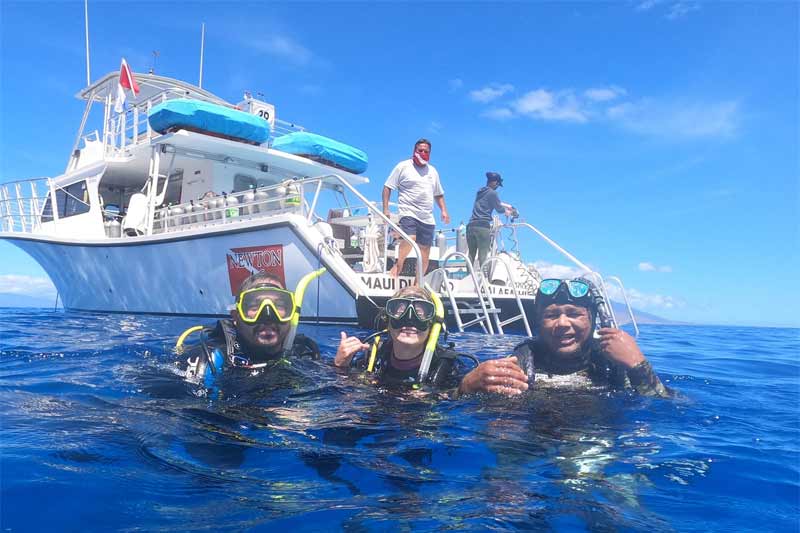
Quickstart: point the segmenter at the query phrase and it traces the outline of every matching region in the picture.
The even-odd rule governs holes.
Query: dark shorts
[[[407,216],[400,217],[399,226],[404,232],[411,236],[415,236],[417,244],[424,246],[431,246],[433,242],[433,238],[435,225],[423,223],[413,217]]]

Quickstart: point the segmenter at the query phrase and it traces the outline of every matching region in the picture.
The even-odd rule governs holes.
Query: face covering
[[[428,163],[430,155],[429,153],[424,153],[416,151],[415,150],[413,158],[416,165],[421,166],[426,166]]]

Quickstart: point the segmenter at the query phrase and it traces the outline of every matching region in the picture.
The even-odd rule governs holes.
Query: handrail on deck
[[[525,328],[526,333],[530,338],[532,334],[526,312],[519,296],[514,278],[511,271],[511,268],[503,257],[496,255],[487,258],[481,268],[481,271],[495,262],[499,262],[506,269],[507,277],[511,286],[520,314],[503,321],[500,320],[499,315],[496,315],[496,320],[499,332],[504,333],[502,328],[506,325],[521,319]]]
[[[525,222],[514,222],[500,227],[511,227],[514,232],[517,227],[525,227],[533,231],[563,255],[584,271],[584,274],[594,279],[595,283],[602,292],[602,296],[606,301],[609,314],[615,324],[618,324],[608,293],[603,277],[599,273],[594,271],[534,226]],[[619,278],[613,276],[608,278],[614,281],[619,285],[622,294],[637,337],[639,334],[639,329],[623,284]]]
[[[465,328],[477,323],[484,322],[485,324],[484,329],[490,334],[494,334],[494,330],[489,315],[489,310],[486,306],[483,295],[485,294],[490,306],[493,311],[495,306],[491,293],[485,283],[485,279],[481,276],[480,280],[476,277],[474,269],[467,255],[462,252],[455,251],[449,253],[440,263],[438,270],[444,272],[446,290],[450,301],[459,331],[463,332]],[[477,297],[480,303],[482,315],[475,318],[466,323],[462,323],[459,311],[455,297],[446,282],[447,278],[447,262],[452,258],[459,258],[464,261],[469,275],[473,283]]]
[[[416,266],[416,271],[417,282],[421,284],[423,279],[421,252],[416,242],[388,217],[380,210],[375,207],[375,205],[359,192],[348,182],[338,174],[327,174],[327,175],[301,180],[303,184],[317,180],[333,179],[337,181],[355,195],[368,209],[371,214],[375,214],[382,220],[404,240],[410,244],[417,257]]]

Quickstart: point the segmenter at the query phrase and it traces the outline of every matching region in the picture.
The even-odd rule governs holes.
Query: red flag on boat
[[[124,105],[126,98],[125,88],[131,91],[136,95],[141,91],[133,75],[124,58],[123,58],[121,62],[118,84],[117,96],[114,109],[117,113],[121,113],[124,109]]]

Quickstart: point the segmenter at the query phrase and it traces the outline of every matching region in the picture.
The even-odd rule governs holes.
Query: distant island
[[[44,298],[12,293],[0,293],[0,307],[34,308],[47,308],[52,309],[55,304],[55,295],[51,298]]]
[[[655,324],[670,325],[687,324],[687,322],[674,321],[663,318],[653,314],[644,312],[634,308],[632,308],[637,322],[639,324]],[[627,306],[623,303],[612,301],[612,305],[614,313],[620,325],[627,324],[631,322],[627,308]]]

